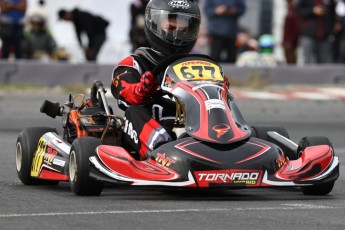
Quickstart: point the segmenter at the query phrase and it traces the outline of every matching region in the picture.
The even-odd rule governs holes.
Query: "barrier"
[[[230,65],[224,65],[223,69],[226,75],[227,75],[232,79],[245,83],[250,81],[254,78],[258,78],[262,80],[267,84],[275,84],[279,85],[290,84],[334,84],[345,83],[345,65],[335,64],[323,64],[321,65],[291,66],[263,67],[249,68],[251,67],[237,67]]]
[[[0,61],[0,83],[4,84],[19,83],[23,83],[38,84],[53,87],[59,85],[82,84],[88,84],[95,80],[101,80],[105,85],[110,82],[114,66],[112,65],[89,63],[74,64],[61,62],[51,63],[44,63],[33,61],[20,61],[14,62]],[[328,64],[322,65],[294,66],[262,67],[238,67],[228,64],[222,64],[223,70],[226,76],[229,76],[232,82],[239,82],[245,85],[254,78],[261,80],[266,84],[341,84],[345,83],[345,65]]]

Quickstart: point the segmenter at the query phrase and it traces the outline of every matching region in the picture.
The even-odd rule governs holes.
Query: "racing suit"
[[[123,147],[132,153],[136,157],[140,157],[140,159],[144,159],[148,158],[151,151],[155,148],[164,143],[174,140],[176,137],[172,130],[175,119],[176,108],[174,102],[169,99],[156,94],[157,90],[149,95],[143,95],[138,92],[137,88],[147,71],[151,71],[157,64],[165,58],[162,54],[149,48],[139,48],[134,54],[127,57],[118,63],[113,72],[113,77],[111,87],[111,91],[113,95],[117,100],[119,108],[125,111],[125,125],[123,131]]]

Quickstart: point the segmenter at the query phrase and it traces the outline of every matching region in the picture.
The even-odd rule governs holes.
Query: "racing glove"
[[[158,85],[155,80],[155,78],[151,72],[147,71],[141,77],[140,82],[136,85],[135,90],[135,94],[140,97],[143,98],[145,98],[151,95],[156,92],[157,92]]]

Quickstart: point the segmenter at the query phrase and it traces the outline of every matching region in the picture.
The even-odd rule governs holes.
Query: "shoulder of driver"
[[[130,55],[120,61],[116,66],[114,70],[115,70],[121,67],[125,67],[132,68],[139,72],[139,74],[142,74],[143,71],[139,63],[140,61],[138,57]]]

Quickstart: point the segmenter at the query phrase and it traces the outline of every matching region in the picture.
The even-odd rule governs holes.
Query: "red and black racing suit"
[[[176,137],[172,131],[173,126],[175,119],[175,114],[176,108],[174,102],[167,98],[154,96],[152,97],[143,97],[137,94],[135,89],[145,71],[150,71],[165,57],[149,48],[139,48],[139,54],[134,54],[127,57],[118,63],[113,72],[113,78],[111,88],[111,92],[116,99],[120,108],[125,111],[125,121],[123,147],[132,152],[134,151],[139,154],[141,159],[146,159],[152,150],[163,143],[171,141]]]

